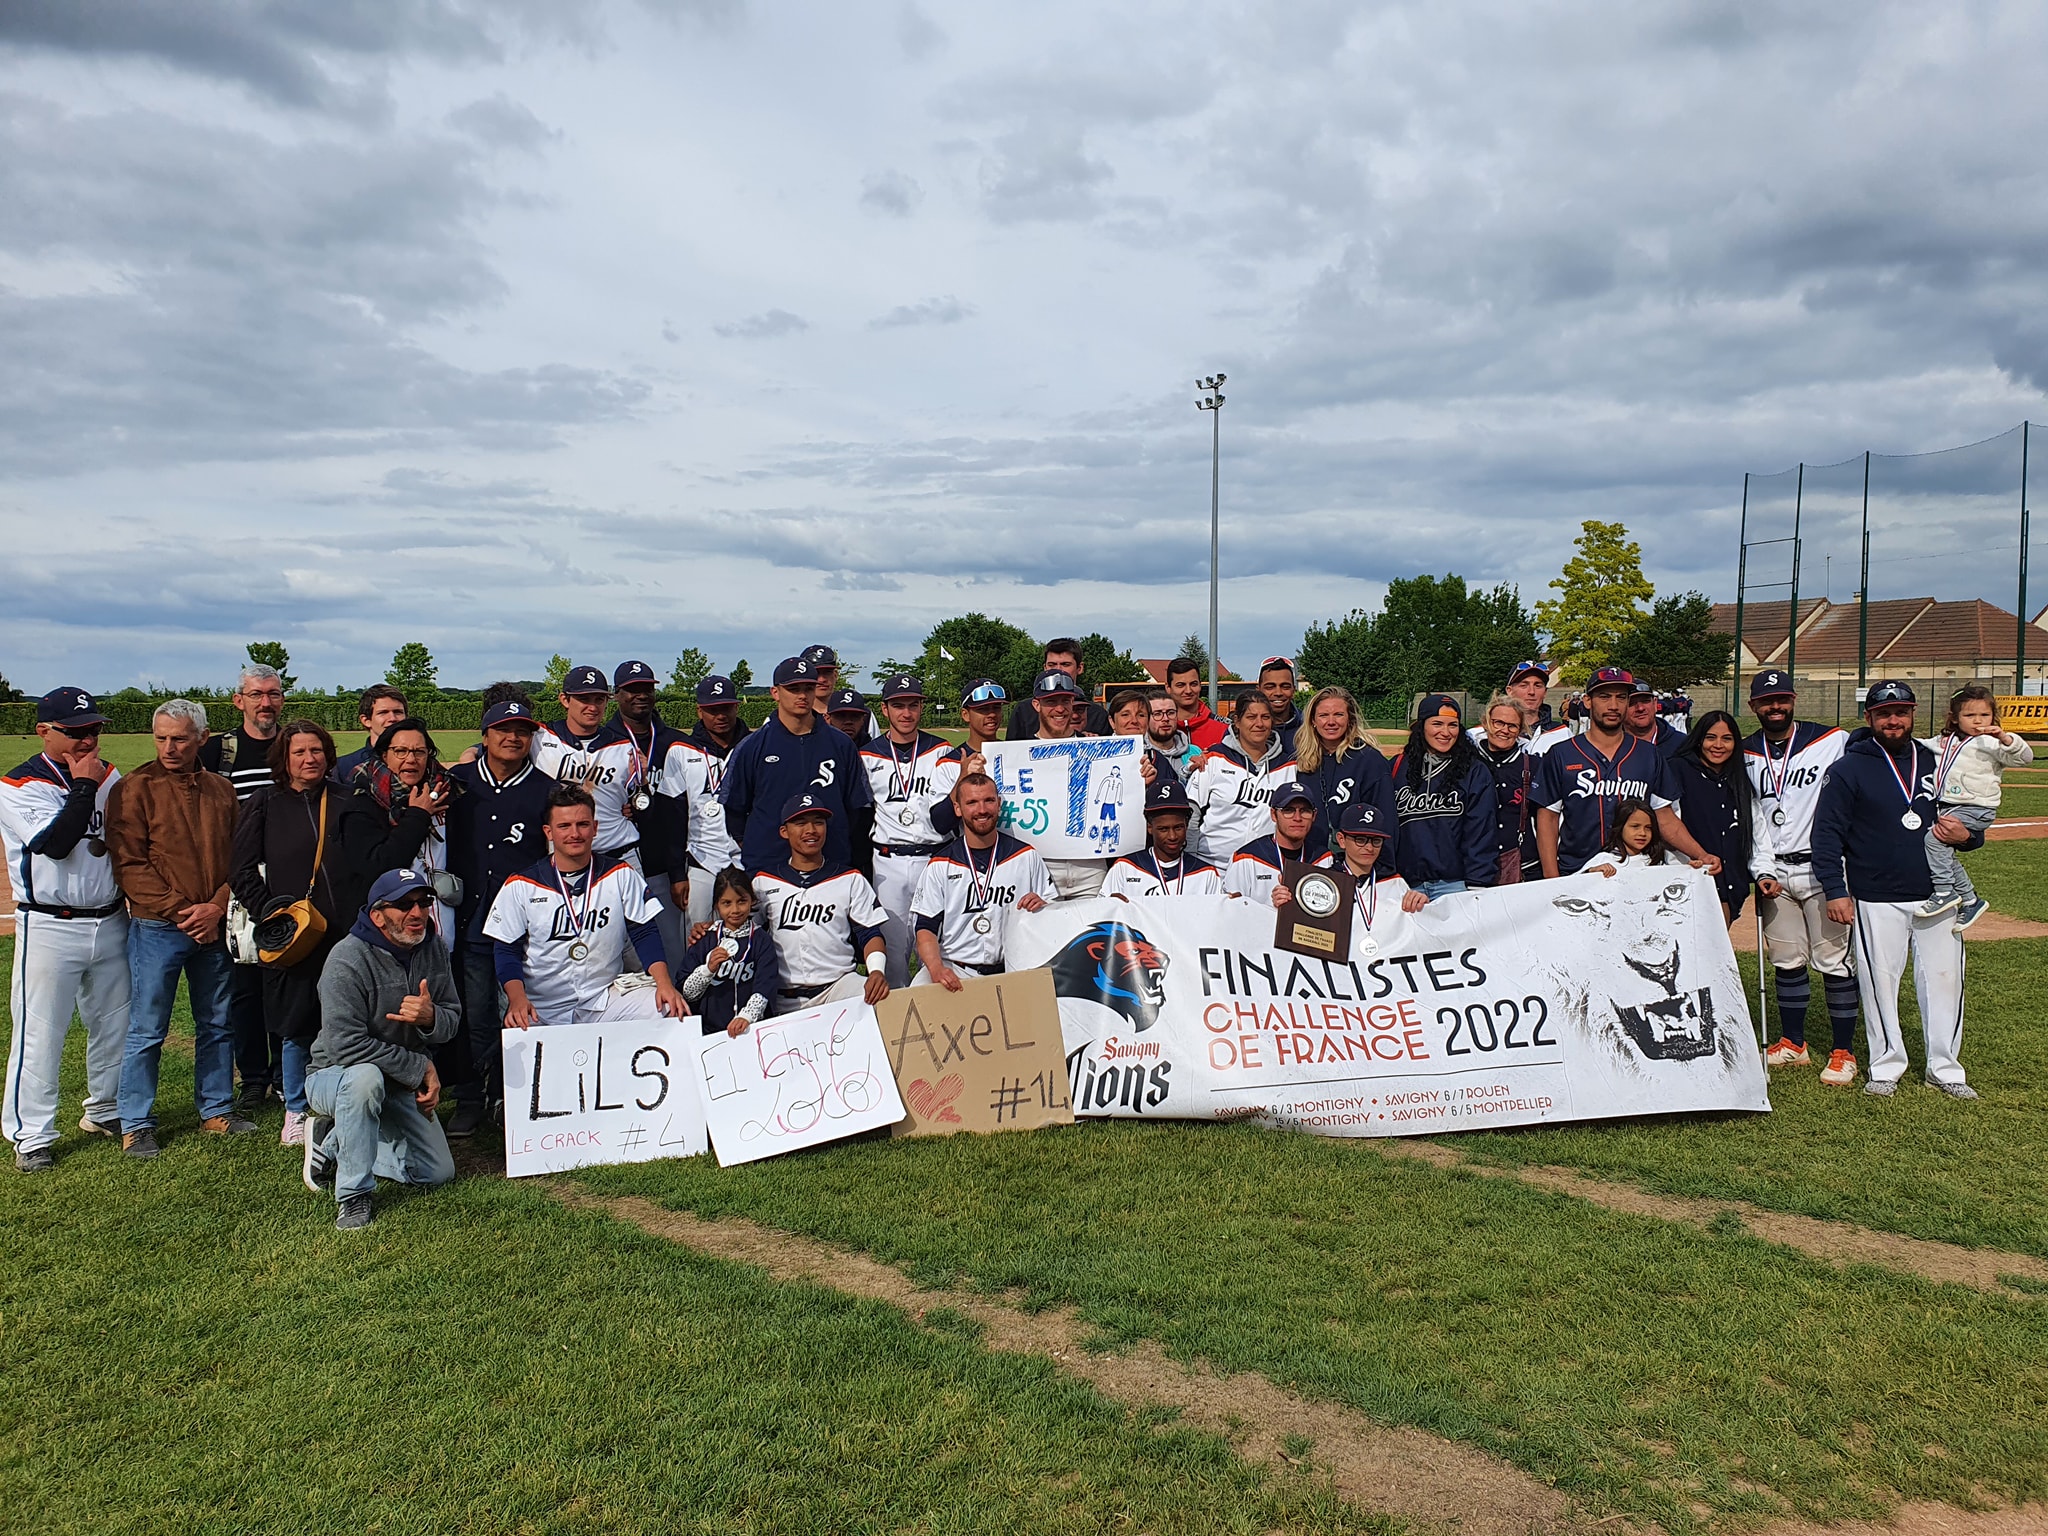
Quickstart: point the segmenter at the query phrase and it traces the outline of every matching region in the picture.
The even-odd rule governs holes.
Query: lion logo
[[[1164,1002],[1164,981],[1169,961],[1141,933],[1117,921],[1095,922],[1071,940],[1048,962],[1057,995],[1095,1002],[1124,1016],[1139,1033],[1152,1027]]]

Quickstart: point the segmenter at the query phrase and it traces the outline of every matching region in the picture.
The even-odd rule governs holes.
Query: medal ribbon
[[[1770,749],[1771,744],[1766,737],[1766,778],[1770,788],[1771,797],[1783,803],[1784,791],[1789,775],[1791,762],[1794,755],[1797,729],[1795,722],[1793,731],[1787,735],[1781,767],[1774,769]]]
[[[1364,890],[1354,890],[1354,902],[1365,921],[1365,925],[1369,933],[1376,914],[1378,880],[1373,877],[1373,872],[1368,871],[1366,876],[1360,883]]]
[[[1172,890],[1173,894],[1184,894],[1185,854],[1175,861]],[[1168,877],[1165,869],[1154,854],[1155,868],[1163,893],[1168,889]]]
[[[895,800],[909,801],[915,782],[915,768],[918,752],[918,744],[914,738],[909,747],[910,755],[907,763],[897,755],[897,745],[892,738],[889,742],[891,758],[891,781],[896,792],[891,798]]]
[[[655,727],[650,726],[650,737],[647,751],[643,753],[631,725],[621,719],[620,723],[628,737],[634,763],[625,788],[629,793],[647,781],[651,773],[651,755],[657,733]]]
[[[1959,735],[1952,737],[1944,737],[1935,782],[1935,797],[1938,801],[1945,786],[1947,773],[1971,738]]]
[[[577,942],[583,942],[585,927],[594,896],[594,861],[585,871],[585,891],[582,918],[577,915],[574,902],[562,872],[558,867],[554,869],[555,882],[563,900],[565,910]]]
[[[1900,775],[1891,753],[1880,744],[1881,754],[1893,778],[1900,788],[1905,799],[1909,813],[1913,810],[1914,792],[1909,783],[1908,777]],[[1913,768],[1917,771],[1917,745],[1909,740],[1908,747],[1912,757]]]
[[[975,864],[974,851],[963,839],[962,847],[966,854],[970,876],[971,894],[977,909],[986,912],[992,901],[993,889],[993,876],[999,845],[992,845],[989,851],[989,864],[985,875]]]

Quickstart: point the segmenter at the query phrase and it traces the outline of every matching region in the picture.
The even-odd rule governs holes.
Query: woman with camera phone
[[[449,871],[447,851],[447,810],[459,788],[438,759],[437,749],[424,722],[410,716],[391,725],[374,742],[371,756],[357,768],[350,786],[373,801],[392,838],[386,857],[403,850],[421,830],[418,813],[426,813],[425,830],[408,862],[433,887],[437,902],[432,914],[440,937],[453,953],[455,938],[454,914],[462,899],[461,881]],[[386,868],[406,867],[403,859]]]

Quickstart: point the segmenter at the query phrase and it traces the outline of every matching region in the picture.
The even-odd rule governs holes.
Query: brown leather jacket
[[[134,917],[177,922],[184,908],[208,902],[226,908],[238,805],[233,787],[221,776],[201,770],[173,774],[154,760],[123,776],[109,793],[105,832],[117,882]]]

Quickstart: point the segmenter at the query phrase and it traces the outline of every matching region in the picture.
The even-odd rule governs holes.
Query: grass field
[[[1251,1468],[1215,1439],[1121,1410],[1043,1364],[985,1350],[972,1334],[693,1254],[495,1177],[470,1177],[429,1196],[386,1195],[368,1234],[339,1235],[270,1133],[226,1144],[193,1133],[188,1058],[166,1056],[163,1158],[143,1166],[73,1132],[48,1178],[0,1175],[0,1309],[12,1388],[0,1402],[0,1483],[49,1530],[1380,1530],[1300,1476]],[[1878,1516],[1904,1500],[2048,1497],[2048,1302],[1934,1285],[1875,1268],[1838,1269],[1719,1224],[1707,1231],[1328,1140],[1243,1127],[1101,1123],[1022,1136],[854,1144],[727,1171],[707,1159],[582,1172],[582,1187],[765,1224],[871,1253],[924,1279],[1073,1305],[1111,1350],[1137,1339],[1490,1450],[1562,1488],[1590,1511],[1656,1520],[1671,1531],[1737,1529],[1769,1515]],[[1468,1155],[1571,1166],[1664,1189],[1854,1219],[1885,1230],[2048,1253],[2036,1068],[2048,1035],[2025,1004],[2048,942],[1974,947],[1968,1065],[1986,1100],[1959,1106],[1911,1083],[1891,1104],[1822,1090],[1810,1074],[1774,1082],[1774,1114],[1445,1138]],[[66,1101],[75,1120],[81,1042],[74,1031]]]

